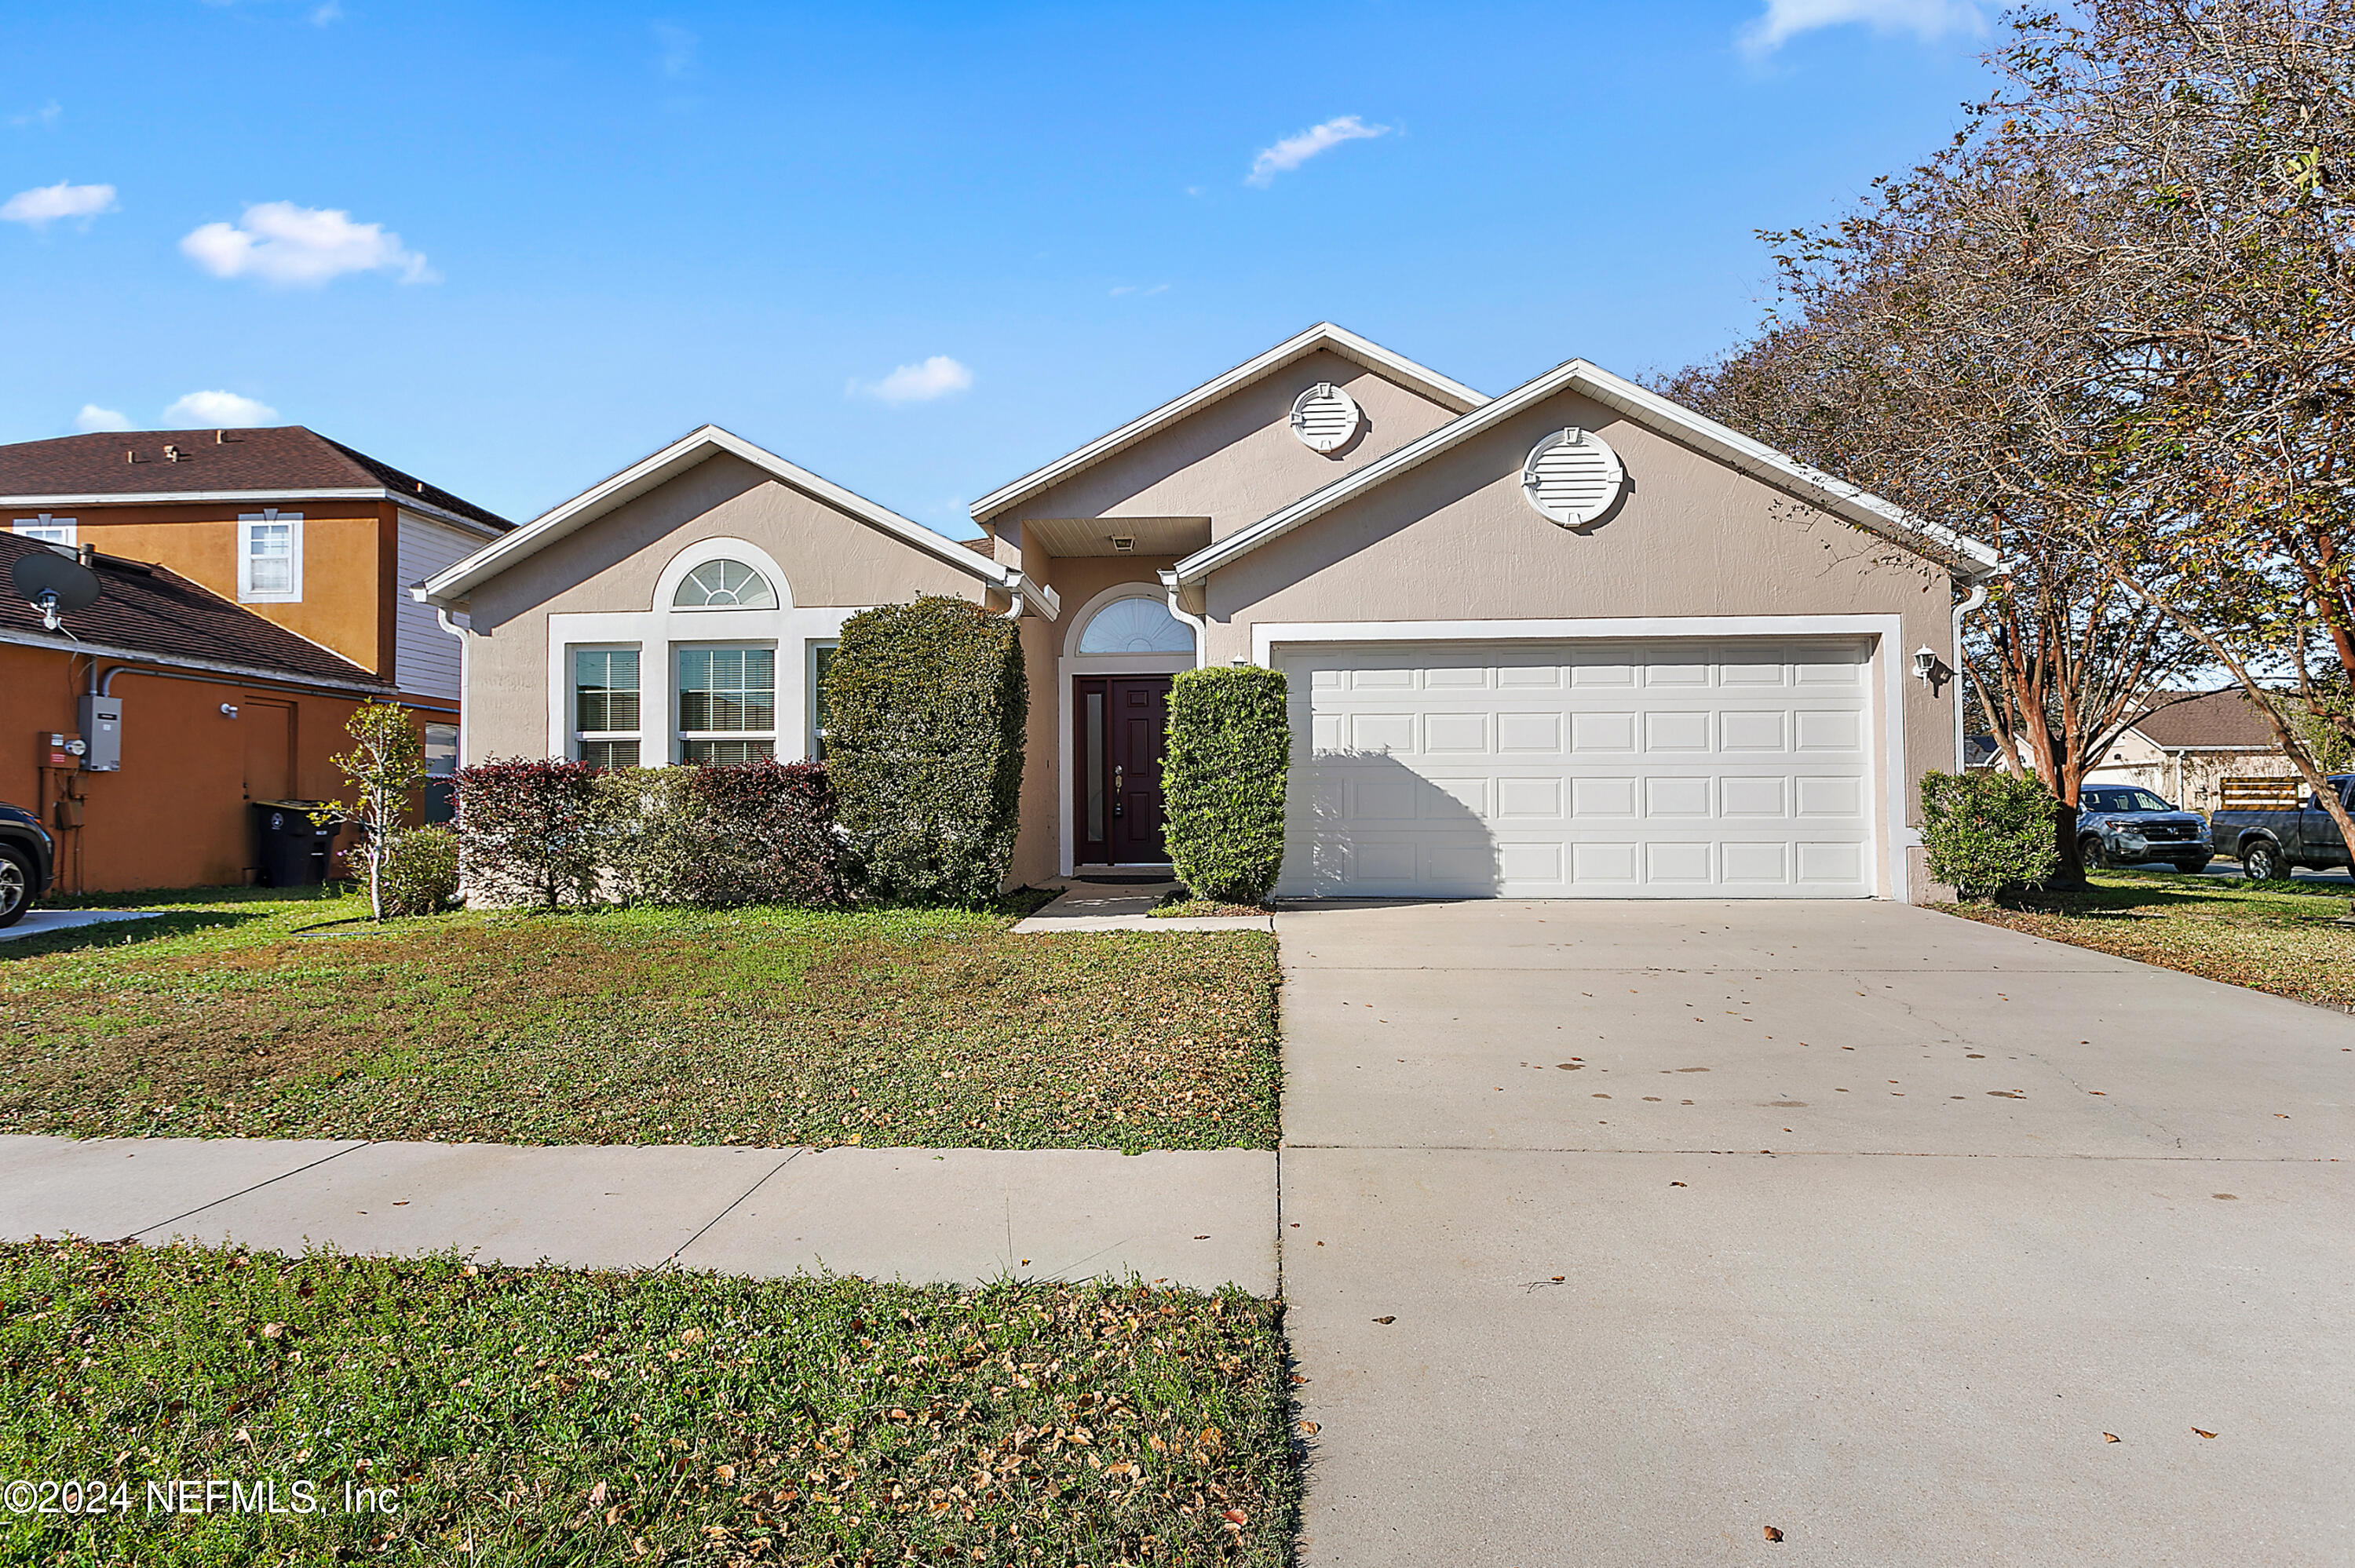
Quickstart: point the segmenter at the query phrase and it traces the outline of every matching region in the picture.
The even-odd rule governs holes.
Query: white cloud
[[[933,355],[918,364],[900,366],[875,383],[850,382],[848,394],[868,396],[893,405],[927,401],[970,388],[975,379],[969,367],[947,355]]]
[[[325,27],[341,19],[344,15],[341,5],[335,0],[325,0],[309,13],[309,20],[315,26]]]
[[[80,409],[74,422],[75,430],[83,433],[129,430],[134,428],[128,417],[121,411],[86,403]]]
[[[1792,37],[1810,30],[1860,23],[1878,32],[1910,32],[1924,41],[1934,41],[1951,33],[1983,34],[1986,19],[1975,0],[1766,0],[1766,9],[1744,28],[1740,38],[1743,51],[1754,57],[1770,53]]]
[[[22,191],[0,205],[0,220],[22,223],[37,229],[55,220],[69,218],[86,219],[116,208],[116,188],[110,185],[74,185],[61,181],[58,185]]]
[[[1122,285],[1113,287],[1109,291],[1112,297],[1133,295],[1149,297],[1167,291],[1170,287],[1169,283],[1165,282],[1148,287],[1141,287],[1137,285]]]
[[[56,100],[50,100],[39,108],[9,116],[6,122],[12,127],[28,127],[37,125],[45,129],[53,128],[62,116],[62,107]]]
[[[319,286],[346,272],[394,271],[402,283],[438,281],[423,255],[406,249],[398,235],[375,223],[355,223],[345,210],[301,207],[283,201],[248,206],[239,227],[219,221],[201,226],[182,238],[179,249],[201,268],[219,278],[250,275],[272,284]]]
[[[278,410],[253,398],[221,390],[207,390],[189,393],[176,400],[163,412],[166,428],[250,428],[261,425],[275,418]]]
[[[656,63],[663,76],[675,79],[685,76],[693,66],[699,39],[698,36],[674,24],[656,22],[651,26],[658,46]]]
[[[1366,125],[1359,115],[1343,115],[1280,140],[1256,155],[1245,183],[1261,187],[1271,184],[1276,174],[1295,169],[1310,158],[1347,141],[1380,137],[1392,129],[1386,125]]]

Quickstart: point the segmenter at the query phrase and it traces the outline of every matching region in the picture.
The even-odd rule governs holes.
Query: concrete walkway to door
[[[1287,1076],[1281,1180],[1284,1297],[1313,1438],[1302,1563],[1312,1566],[1508,1564],[2314,1564],[2355,1563],[2355,1020],[2281,1000],[1891,904],[1486,904],[1316,906],[1281,915]]]

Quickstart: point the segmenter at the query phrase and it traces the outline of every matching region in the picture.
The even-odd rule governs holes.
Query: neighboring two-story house
[[[304,427],[91,434],[0,446],[0,531],[85,555],[103,583],[101,602],[51,630],[13,599],[0,619],[0,711],[16,727],[0,731],[0,797],[40,809],[52,827],[73,835],[75,885],[93,889],[232,883],[255,870],[247,829],[249,801],[331,796],[341,785],[328,758],[347,742],[342,727],[354,703],[375,695],[415,712],[432,772],[455,767],[462,674],[459,637],[407,589],[511,531],[505,518]],[[103,692],[123,705],[121,768],[60,770],[49,738],[76,729],[80,698]]]

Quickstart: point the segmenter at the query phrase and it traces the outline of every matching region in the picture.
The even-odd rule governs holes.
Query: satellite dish
[[[41,612],[45,629],[59,630],[60,614],[84,609],[101,596],[101,584],[96,573],[71,556],[48,547],[24,551],[11,566],[10,577],[16,591]]]

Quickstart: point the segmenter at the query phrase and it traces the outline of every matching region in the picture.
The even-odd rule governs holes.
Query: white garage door
[[[1726,642],[1300,645],[1276,650],[1289,679],[1296,753],[1288,795],[1284,893],[1304,896],[1869,897],[1876,888],[1868,643],[1747,640]]]

